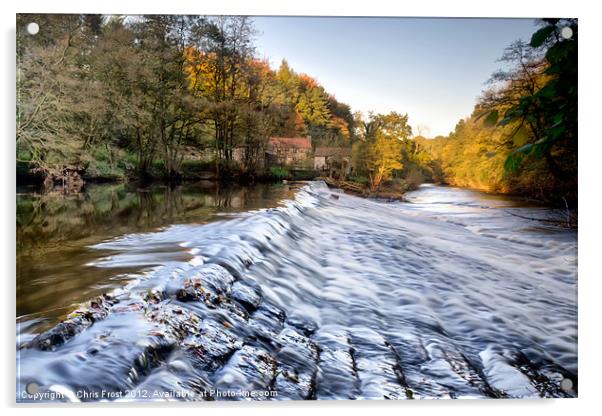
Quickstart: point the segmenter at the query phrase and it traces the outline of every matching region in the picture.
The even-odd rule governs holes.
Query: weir
[[[546,216],[545,208],[522,206],[520,202],[467,190],[427,185],[406,196],[408,202],[386,203],[347,195],[328,188],[321,182],[310,182],[278,207],[238,213],[206,224],[176,224],[154,232],[124,234],[92,246],[99,253],[93,267],[118,269],[161,251],[162,255],[145,260],[156,265],[122,287],[88,301],[59,324],[43,332],[26,337],[17,350],[18,401],[34,401],[27,393],[32,385],[56,400],[226,400],[381,399],[519,397],[575,397],[576,390],[559,388],[565,378],[577,384],[576,232],[547,223],[535,223],[520,217]],[[169,256],[170,246],[173,253],[187,252],[188,256]]]

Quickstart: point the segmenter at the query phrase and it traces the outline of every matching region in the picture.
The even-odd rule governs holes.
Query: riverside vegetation
[[[413,134],[407,114],[354,113],[311,77],[295,72],[285,61],[276,71],[254,53],[252,20],[243,17],[18,15],[17,188],[17,306],[16,401],[179,400],[276,400],[576,397],[578,393],[577,326],[577,232],[556,220],[557,211],[517,197],[430,184],[405,194],[408,203],[389,204],[328,189],[323,182],[291,183],[292,167],[261,160],[273,136],[301,139],[309,156],[312,145],[345,150],[334,155],[352,163],[339,173],[329,168],[328,182],[361,195],[396,198],[424,180],[520,195],[576,209],[576,78],[577,22],[545,19],[528,44],[517,42],[503,55],[504,68],[495,75],[472,113],[449,136],[429,139]],[[24,25],[35,20],[42,30],[35,36],[25,35]],[[177,183],[207,175],[220,180]],[[233,184],[276,178],[278,183]]]
[[[17,170],[20,177],[44,182],[48,187],[58,184],[79,186],[89,180],[176,180],[198,177],[198,172],[209,171],[222,180],[284,178],[290,173],[282,166],[266,166],[261,162],[270,136],[311,136],[313,146],[336,146],[352,148],[352,173],[344,178],[349,189],[355,188],[366,194],[401,193],[427,180],[501,193],[521,194],[550,204],[577,208],[577,20],[543,19],[529,42],[515,41],[501,56],[502,69],[494,73],[470,117],[459,121],[452,134],[429,139],[413,134],[407,114],[360,114],[335,98],[311,76],[295,72],[284,60],[277,70],[257,57],[253,42],[257,31],[248,17],[215,17],[160,15],[131,17],[90,15],[18,15],[17,130],[16,134]],[[33,37],[26,34],[25,26],[29,21],[39,22],[42,31]],[[236,148],[243,149],[242,157],[236,162],[234,154]],[[569,27],[572,34],[567,38],[560,34]],[[202,153],[212,155],[204,159],[192,155]]]

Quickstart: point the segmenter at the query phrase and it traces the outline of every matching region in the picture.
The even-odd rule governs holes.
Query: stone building
[[[314,157],[314,169],[321,172],[327,173],[328,176],[335,178],[343,178],[351,173],[351,148],[335,147],[318,147],[315,152]]]
[[[311,168],[312,145],[310,137],[293,137],[289,138],[283,137],[273,137],[269,139],[266,154],[266,162],[268,166],[275,165],[285,166],[303,169],[304,168]]]

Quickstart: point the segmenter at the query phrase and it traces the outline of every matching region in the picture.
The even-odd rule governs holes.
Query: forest
[[[428,138],[413,135],[408,115],[397,112],[382,114],[353,112],[349,105],[340,102],[312,76],[297,72],[284,60],[276,70],[258,56],[254,42],[257,33],[251,18],[238,16],[213,17],[165,15],[134,16],[66,15],[18,15],[16,139],[17,169],[18,177],[33,178],[49,186],[90,181],[180,180],[197,170],[212,170],[220,180],[259,179],[275,173],[261,162],[270,137],[311,137],[312,147],[333,146],[351,149],[352,172],[345,179],[373,191],[393,185],[404,191],[427,181],[524,196],[555,205],[577,207],[577,19],[543,19],[529,41],[517,40],[502,53],[499,70],[492,75],[470,116],[458,122],[453,132],[444,137]],[[36,36],[26,35],[25,25],[34,18],[42,29]],[[235,151],[242,148],[242,157],[236,160]],[[198,154],[210,154],[209,158],[191,157]]]
[[[492,192],[522,195],[549,204],[576,209],[577,201],[577,21],[570,19],[543,19],[529,42],[518,40],[506,48],[500,59],[502,67],[491,76],[471,115],[459,121],[449,136],[430,139],[415,136],[414,141],[432,179],[457,186],[474,188]]]
[[[256,163],[270,136],[310,136],[316,144],[331,145],[352,140],[354,120],[348,105],[339,102],[310,76],[296,73],[284,60],[276,71],[266,62],[257,58],[253,41],[256,31],[248,17],[210,17],[163,15],[142,16],[58,15],[19,15],[17,127],[17,163],[23,170],[37,175],[49,183],[59,183],[79,177],[110,180],[124,177],[177,179],[182,175],[189,152],[210,150],[213,160],[202,168],[215,169],[222,178],[236,172],[240,175],[256,175],[259,168]],[[35,37],[23,33],[26,22],[36,20],[42,29]],[[238,147],[245,150],[240,166],[233,166],[233,150]]]

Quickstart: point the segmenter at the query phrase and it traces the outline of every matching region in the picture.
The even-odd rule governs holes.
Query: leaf
[[[525,156],[523,155],[524,154],[512,152],[507,158],[504,164],[504,169],[507,171],[511,172],[515,172],[523,161]]]
[[[548,129],[548,133],[550,136],[550,140],[554,141],[560,138],[565,134],[566,130],[565,126],[561,123],[557,123],[554,127]]]
[[[500,126],[504,126],[516,120],[522,116],[523,113],[524,115],[524,110],[520,109],[516,106],[509,109],[505,112],[504,117],[499,123]]]
[[[487,116],[484,121],[485,126],[490,127],[491,127],[495,126],[498,120],[499,116],[499,114],[497,110],[492,110]]]
[[[527,129],[523,126],[521,125],[515,132],[512,137],[512,138],[514,145],[518,146],[522,146],[526,144],[529,137]]]
[[[514,117],[508,116],[506,116],[499,122],[500,126],[504,126],[514,121]]]
[[[507,158],[504,164],[504,169],[511,172],[515,172],[522,163],[526,157],[528,155],[532,153],[534,145],[532,144],[526,144],[513,151]]]
[[[530,46],[535,48],[540,47],[555,30],[555,26],[550,25],[542,28],[535,32],[532,37],[530,42]]]
[[[553,80],[549,82],[536,93],[537,96],[541,96],[547,98],[553,98],[557,96],[558,95],[557,86],[557,80]]]

